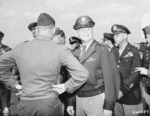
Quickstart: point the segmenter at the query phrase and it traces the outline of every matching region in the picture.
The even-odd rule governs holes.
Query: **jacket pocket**
[[[52,101],[48,102],[48,106],[53,107],[51,108],[55,108],[60,105],[60,101],[58,100],[54,100],[56,101]]]
[[[17,106],[17,108],[19,111],[25,108],[25,105],[24,104],[20,102]]]

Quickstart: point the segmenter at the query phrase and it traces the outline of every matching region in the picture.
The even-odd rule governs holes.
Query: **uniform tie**
[[[86,51],[86,47],[85,44],[82,48],[80,56],[80,58],[83,57]]]

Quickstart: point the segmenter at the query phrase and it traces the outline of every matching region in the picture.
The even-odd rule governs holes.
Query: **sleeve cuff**
[[[69,93],[73,93],[73,91],[71,91],[71,87],[69,87],[69,82],[67,80],[64,84],[65,87],[67,92]]]
[[[104,103],[103,109],[110,110],[112,111],[114,109],[114,105],[116,104],[108,102],[105,98]]]

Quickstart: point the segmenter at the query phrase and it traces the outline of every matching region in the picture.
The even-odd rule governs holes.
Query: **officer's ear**
[[[56,30],[56,27],[53,27],[52,30],[53,36]]]

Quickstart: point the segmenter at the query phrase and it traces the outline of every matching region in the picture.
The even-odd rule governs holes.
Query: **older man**
[[[120,79],[119,74],[115,60],[115,59],[112,53],[113,52],[109,53],[108,48],[103,45],[100,44],[94,39],[93,34],[93,28],[95,24],[95,22],[88,16],[80,16],[76,21],[74,26],[73,26],[75,30],[76,30],[79,37],[82,42],[82,45],[81,49],[77,49],[74,54],[79,59],[81,64],[86,68],[88,69],[89,73],[89,78],[87,82],[77,91],[76,102],[76,115],[79,116],[111,116],[114,105],[117,99],[119,88],[120,90]]]

